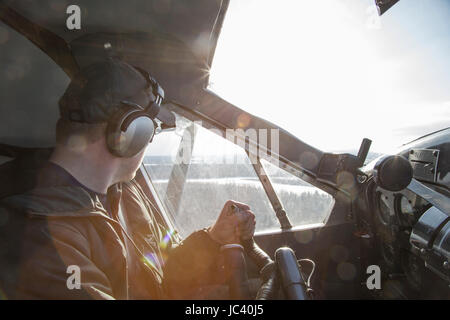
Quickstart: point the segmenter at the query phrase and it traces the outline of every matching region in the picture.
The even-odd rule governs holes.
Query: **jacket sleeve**
[[[42,219],[38,218],[28,224],[25,230],[25,235],[22,239],[21,243],[20,261],[12,272],[16,272],[15,287],[10,298],[19,299],[114,299],[110,283],[107,277],[90,259],[90,247],[87,239],[74,227],[62,221]]]
[[[171,250],[164,267],[164,275],[163,284],[164,290],[170,299],[198,299],[203,298],[201,291],[203,287],[217,285],[218,260],[220,244],[211,239],[205,228],[193,233],[182,242],[173,248]]]
[[[211,239],[207,231],[204,229],[193,233],[183,241],[179,243],[171,237],[168,244],[159,248],[164,261],[162,285],[167,299],[186,299],[195,298],[200,299],[204,296],[196,294],[198,289],[212,284],[216,282],[217,270],[217,259],[219,255],[220,247],[218,243]],[[154,208],[151,202],[147,197],[141,187],[136,183],[127,183],[122,185],[122,199],[126,207],[126,212],[130,213],[128,217],[135,231],[133,235],[136,242],[147,248],[142,251],[151,251],[156,249],[147,242],[147,239],[156,238],[159,244],[166,243],[165,235],[170,234],[164,225],[160,224],[158,217],[163,218]],[[140,217],[147,217],[141,220]]]

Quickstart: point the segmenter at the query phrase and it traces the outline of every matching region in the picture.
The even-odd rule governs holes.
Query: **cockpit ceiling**
[[[41,0],[37,1],[23,0],[7,0],[3,2],[26,18],[46,28],[69,42],[85,34],[104,32],[108,33],[149,32],[154,30],[168,34],[191,46],[193,51],[204,59],[209,52],[209,38],[216,22],[221,8],[228,1],[218,0],[143,0],[77,0],[73,1],[65,0]],[[69,5],[78,5],[81,10],[81,30],[67,30],[66,21],[68,15],[65,11]],[[204,53],[195,44],[202,42]],[[208,40],[203,42],[202,36]]]
[[[103,56],[105,43],[113,45],[109,54],[116,55],[129,62],[149,70],[164,87],[168,98],[190,105],[192,100],[183,98],[183,96],[192,96],[194,91],[204,88],[207,84],[211,62],[224,15],[228,6],[228,0],[151,0],[147,1],[137,0],[99,0],[95,1],[81,0],[76,1],[58,0],[43,0],[39,1],[19,0],[15,1],[7,0],[3,3],[31,22],[50,31],[68,43],[79,68]],[[69,16],[66,12],[68,5],[78,5],[81,10],[81,30],[69,30],[66,25],[66,21]],[[182,88],[185,83],[190,83],[190,89]],[[47,47],[54,46],[54,42],[50,42]],[[57,63],[65,65],[67,73],[67,63]],[[43,49],[52,57],[52,53]]]
[[[58,46],[58,41],[67,42],[70,46],[71,52],[63,53],[73,55],[79,67],[91,63],[105,43],[109,42],[122,58],[147,69],[155,76],[165,89],[167,98],[190,106],[192,96],[207,84],[207,71],[210,64],[222,21],[228,5],[228,0],[98,0],[94,1],[42,0],[38,1],[22,0],[0,0],[0,18],[6,23],[0,22],[0,28],[7,36],[1,44],[0,55],[3,70],[0,74],[0,89],[1,105],[0,116],[8,125],[3,127],[0,131],[1,142],[25,146],[52,145],[54,140],[54,126],[58,116],[57,101],[68,83],[68,79],[58,67],[47,58],[46,53],[63,68],[67,66],[66,60],[55,60],[54,53],[60,54],[64,46]],[[66,10],[69,5],[78,5],[81,10],[81,30],[69,30],[66,26],[67,15]],[[43,36],[38,27],[44,28],[55,35],[55,39],[45,38],[39,46],[45,53],[35,48],[31,42],[39,42]],[[23,19],[18,19],[14,14],[9,17],[9,22],[4,20],[9,8],[29,22],[28,35],[24,31]],[[8,25],[17,32],[12,31]]]

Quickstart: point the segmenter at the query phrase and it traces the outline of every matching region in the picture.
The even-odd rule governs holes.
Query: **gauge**
[[[383,224],[387,225],[390,221],[390,216],[391,216],[390,212],[389,201],[388,197],[380,192],[378,192],[377,195],[377,200],[378,214],[379,218]]]

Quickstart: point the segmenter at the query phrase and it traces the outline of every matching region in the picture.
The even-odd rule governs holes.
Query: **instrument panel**
[[[390,282],[395,278],[399,290],[405,298],[421,294],[425,291],[424,287],[434,284],[430,292],[440,291],[450,291],[449,282],[445,274],[433,267],[433,259],[436,260],[436,252],[422,247],[416,247],[412,242],[421,220],[431,209],[435,209],[429,202],[413,192],[407,189],[396,192],[391,192],[377,186],[372,189],[373,209],[373,219],[374,231],[379,253]],[[442,266],[441,259],[437,265]]]

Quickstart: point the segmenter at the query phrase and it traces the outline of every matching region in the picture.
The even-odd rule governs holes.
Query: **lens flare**
[[[239,115],[237,119],[237,127],[240,128],[247,128],[249,125],[251,121],[251,120],[250,116],[244,113],[243,113]]]
[[[158,254],[152,253],[148,253],[147,255],[146,253],[142,259],[142,262],[147,265],[154,269],[161,270],[161,268],[162,264],[157,255]]]
[[[161,249],[166,249],[174,234],[175,234],[175,230],[168,230],[164,237],[159,244]]]

